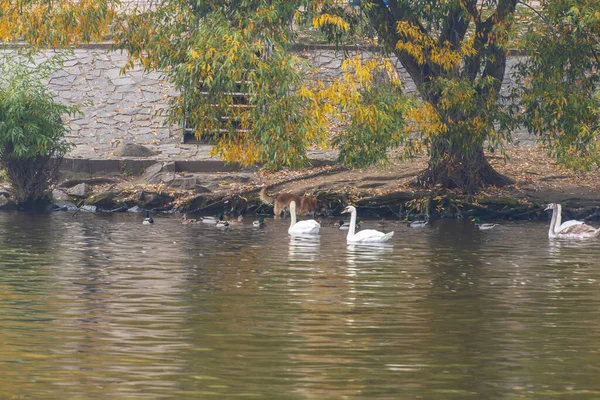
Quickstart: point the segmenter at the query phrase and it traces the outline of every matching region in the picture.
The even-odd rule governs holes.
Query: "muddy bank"
[[[483,220],[515,220],[548,219],[550,214],[543,211],[549,202],[562,202],[564,218],[595,220],[600,218],[599,203],[591,193],[584,191],[578,196],[571,193],[565,196],[565,191],[537,191],[534,196],[524,191],[506,193],[507,188],[496,194],[490,192],[476,197],[440,190],[401,190],[382,193],[361,190],[354,185],[348,186],[336,179],[342,170],[330,171],[319,171],[308,177],[299,176],[278,184],[268,186],[269,193],[274,194],[285,191],[294,192],[299,195],[310,194],[325,202],[329,209],[328,216],[337,216],[346,204],[354,204],[362,217],[408,220],[420,219],[427,215],[430,219],[449,218],[470,218],[477,217]],[[80,209],[97,212],[141,212],[147,210],[153,213],[187,213],[191,215],[215,215],[220,212],[233,215],[248,214],[272,215],[274,207],[262,203],[258,195],[264,180],[259,174],[233,175],[212,175],[213,190],[206,188],[180,189],[161,184],[150,184],[141,182],[121,181],[117,178],[94,178],[90,180],[71,180],[60,184],[54,189],[51,209],[69,211]],[[308,185],[318,177],[329,182],[329,188],[324,184],[313,185],[314,190],[297,189],[301,185]],[[202,180],[210,179],[203,175]]]
[[[379,218],[409,220],[420,219],[427,215],[430,219],[449,218],[470,218],[477,217],[483,220],[517,220],[548,219],[550,214],[543,211],[546,205],[553,200],[541,198],[519,199],[504,197],[488,197],[476,198],[438,191],[401,191],[378,195],[364,194],[334,190],[317,190],[312,195],[326,202],[329,207],[328,216],[337,216],[346,204],[355,204],[363,218]],[[273,207],[262,203],[258,195],[261,186],[236,192],[201,193],[144,186],[135,186],[128,188],[96,188],[92,186],[86,196],[76,195],[69,195],[61,200],[54,200],[51,207],[55,210],[73,211],[82,208],[88,211],[101,212],[141,212],[147,210],[153,213],[187,213],[191,215],[215,215],[220,212],[233,215],[248,214],[259,214],[272,215]],[[592,220],[600,219],[600,209],[595,201],[583,198],[571,198],[562,202],[564,218]],[[54,194],[61,190],[55,189]]]
[[[295,171],[286,170],[273,173],[252,169],[233,172],[218,172],[200,173],[176,172],[170,164],[156,163],[147,167],[141,175],[133,176],[128,175],[110,176],[75,175],[63,176],[51,193],[51,209],[73,211],[80,209],[98,212],[148,211],[152,212],[187,213],[194,215],[214,215],[220,212],[239,214],[272,214],[272,207],[261,203],[258,193],[264,184],[272,196],[283,191],[300,195],[309,194],[327,202],[331,215],[337,216],[345,205],[352,204],[358,208],[360,217],[409,219],[419,219],[426,215],[432,218],[463,218],[478,217],[482,220],[504,220],[549,219],[549,213],[542,211],[549,202],[562,203],[564,218],[595,220],[600,219],[600,174],[596,171],[578,173],[561,169],[540,149],[529,146],[507,148],[509,161],[489,154],[490,163],[498,170],[513,180],[514,184],[500,188],[487,188],[475,196],[440,189],[424,190],[413,185],[414,179],[425,167],[427,162],[425,157],[391,163],[387,166],[350,170],[337,166],[327,165]],[[0,208],[12,208],[9,187],[0,188]]]

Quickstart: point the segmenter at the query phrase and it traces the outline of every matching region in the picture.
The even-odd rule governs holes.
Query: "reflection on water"
[[[600,397],[598,344],[600,337],[598,242],[549,241],[546,223],[505,223],[487,232],[476,231],[468,221],[438,221],[418,230],[390,222],[396,234],[390,242],[371,245],[347,244],[342,230],[323,227],[319,236],[293,237],[287,236],[288,220],[268,220],[266,229],[255,229],[249,224],[222,230],[205,224],[182,225],[178,216],[155,218],[155,225],[141,225],[141,215],[43,214],[0,213],[0,361],[0,398],[120,398],[168,398],[247,397],[270,398],[381,398],[474,399],[509,397],[546,398],[593,398]],[[365,227],[375,227],[376,221],[365,221]]]
[[[289,236],[289,248],[288,255],[289,261],[318,261],[320,258],[320,235],[295,235],[293,236]]]

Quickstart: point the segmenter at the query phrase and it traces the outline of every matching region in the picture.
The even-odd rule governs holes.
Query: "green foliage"
[[[49,74],[61,64],[62,58],[54,57],[36,65],[32,59],[16,55],[7,55],[2,59],[0,82],[0,162],[13,186],[16,201],[21,203],[41,197],[44,191],[55,179],[59,161],[71,147],[65,137],[68,129],[63,120],[63,115],[79,112],[76,107],[64,105],[55,101],[53,94],[48,91],[45,83]]]
[[[50,154],[63,155],[71,148],[65,137],[69,127],[63,122],[62,115],[67,114],[72,115],[79,111],[76,107],[64,105],[56,101],[53,94],[49,92],[45,83],[49,74],[59,66],[63,60],[58,56],[36,65],[32,59],[16,55],[11,58],[4,58],[0,67],[0,155],[1,159],[12,158],[32,158],[40,155],[44,156]]]
[[[115,10],[120,4],[120,0],[68,1],[42,0],[0,0],[0,41],[5,42],[23,41],[33,48],[47,47],[55,48],[75,46],[81,42],[102,41],[107,30]]]
[[[502,151],[511,131],[519,122],[538,135],[559,160],[576,160],[579,165],[588,164],[597,157],[598,103],[598,3],[591,0],[559,0],[543,3],[541,10],[531,10],[532,1],[502,0],[437,0],[399,1],[362,0],[357,7],[337,0],[269,1],[252,0],[217,2],[201,0],[160,0],[153,10],[124,15],[114,26],[115,49],[127,49],[133,60],[138,60],[146,69],[165,71],[182,94],[170,105],[171,122],[186,120],[196,127],[196,135],[212,134],[218,153],[227,160],[250,164],[260,162],[271,168],[304,166],[307,148],[323,142],[327,121],[343,120],[346,129],[331,142],[340,149],[340,159],[348,165],[361,166],[386,161],[389,150],[402,145],[409,154],[419,148],[427,148],[430,156],[429,170],[420,182],[475,191],[485,185],[504,183],[486,161],[483,149]],[[394,54],[416,85],[419,101],[409,102],[395,85],[382,85],[366,76],[375,69],[356,70],[355,81],[305,83],[311,72],[287,52],[294,37],[294,27],[311,25],[335,43],[342,43],[359,32],[373,36],[360,42],[379,42],[388,55]],[[511,98],[504,98],[500,90],[507,67],[507,54],[517,39],[531,55],[519,70],[525,87]],[[542,16],[542,22],[531,20]]]
[[[388,150],[407,143],[409,139],[405,129],[406,112],[408,108],[412,107],[412,102],[402,95],[399,85],[388,84],[380,86],[374,86],[365,90],[362,94],[359,107],[353,107],[349,116],[350,122],[349,126],[333,139],[333,144],[339,148],[339,160],[345,165],[351,167],[363,167],[388,161]]]
[[[600,148],[598,144],[600,133],[600,100],[599,95],[600,73],[600,2],[585,0],[557,0],[552,2],[546,2],[542,14],[544,24],[538,24],[538,29],[527,32],[520,44],[522,49],[530,55],[517,69],[520,86],[513,93],[515,97],[521,99],[520,107],[513,110],[520,122],[535,134],[557,160],[567,166],[587,169],[600,163]]]
[[[311,112],[312,102],[298,93],[304,78],[300,62],[286,51],[290,32],[289,22],[297,6],[288,1],[275,1],[268,4],[261,1],[232,2],[224,4],[205,1],[181,1],[162,1],[154,11],[138,13],[126,16],[116,24],[115,33],[117,40],[115,47],[126,49],[148,69],[168,70],[169,77],[182,95],[174,99],[169,110],[170,121],[179,123],[183,120],[195,128],[196,136],[212,135],[216,151],[226,160],[245,164],[262,163],[269,169],[283,166],[300,167],[306,165],[306,148],[318,139],[320,132]]]

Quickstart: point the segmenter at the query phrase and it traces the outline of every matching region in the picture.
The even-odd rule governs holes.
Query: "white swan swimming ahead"
[[[313,219],[300,221],[296,222],[296,203],[292,200],[289,205],[289,209],[291,217],[291,222],[288,231],[289,235],[295,235],[318,234],[321,225]]]
[[[384,242],[389,240],[393,236],[394,232],[384,233],[376,230],[370,229],[362,230],[356,234],[355,229],[357,212],[355,206],[347,206],[342,212],[341,214],[350,212],[351,214],[350,228],[347,237],[347,242],[354,243],[371,243]]]
[[[552,217],[548,234],[549,238],[558,238],[581,239],[597,237],[600,233],[600,228],[598,229],[586,224],[582,221],[572,220],[567,221],[561,224],[561,205],[556,203],[551,203],[546,207],[544,211],[548,210],[552,210]]]

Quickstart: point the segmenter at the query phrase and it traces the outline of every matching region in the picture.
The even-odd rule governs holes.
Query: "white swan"
[[[600,233],[600,228],[596,229],[588,225],[581,221],[571,220],[565,222],[561,224],[561,205],[556,203],[551,203],[546,207],[544,211],[549,210],[553,211],[552,217],[548,234],[549,238],[560,238],[581,239],[597,237]]]
[[[289,209],[291,217],[291,222],[288,231],[289,235],[299,235],[314,234],[318,234],[321,225],[313,219],[310,220],[296,221],[296,203],[292,200],[289,205]]]
[[[384,242],[389,240],[393,236],[394,232],[384,233],[376,230],[370,229],[362,230],[355,234],[356,218],[357,212],[355,206],[347,206],[342,212],[342,214],[350,212],[351,214],[350,228],[347,237],[347,242],[354,243],[369,243]]]

